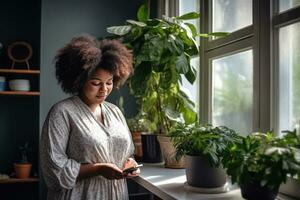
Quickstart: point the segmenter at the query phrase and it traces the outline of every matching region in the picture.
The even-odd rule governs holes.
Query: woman
[[[64,92],[74,95],[54,105],[51,109],[45,121],[42,131],[40,151],[41,167],[48,190],[48,199],[70,199],[74,200],[81,199],[106,199],[113,200],[128,199],[126,177],[133,177],[139,175],[139,170],[131,174],[123,173],[123,169],[137,164],[131,157],[134,149],[129,130],[124,117],[119,109],[114,105],[105,101],[113,88],[121,86],[132,72],[132,55],[120,42],[112,40],[104,40],[100,42],[90,36],[81,36],[74,39],[59,51],[55,61],[57,79]]]

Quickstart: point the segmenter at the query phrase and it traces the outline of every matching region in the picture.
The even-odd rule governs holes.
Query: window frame
[[[223,46],[223,47],[208,51],[205,55],[203,61],[207,67],[202,67],[200,71],[201,79],[200,90],[201,94],[200,95],[201,99],[200,100],[201,104],[200,107],[202,108],[201,117],[201,122],[206,123],[211,123],[212,121],[212,80],[213,75],[212,72],[212,60],[219,58],[224,57],[231,55],[251,49],[253,50],[253,55],[254,57],[253,42],[253,38],[247,38],[246,40],[242,41],[235,42],[228,46]],[[256,91],[257,90],[253,89],[254,98],[253,99],[253,116],[255,112],[256,114],[256,109],[258,109],[254,106],[257,96]],[[255,81],[255,77],[254,75],[253,80],[254,88],[257,81]],[[256,69],[254,67],[253,70],[253,76],[254,74]],[[255,125],[254,119],[253,122],[252,127],[256,126]]]
[[[200,86],[199,109],[201,123],[209,123],[211,118],[211,95],[212,91],[211,76],[211,59],[226,56],[249,48],[253,49],[253,76],[254,85],[253,92],[254,97],[253,106],[253,131],[258,131],[265,132],[274,129],[276,133],[278,129],[277,123],[279,119],[278,107],[279,105],[278,91],[279,85],[279,28],[298,22],[300,22],[300,6],[295,7],[279,13],[279,0],[262,1],[258,0],[253,0],[253,24],[236,31],[226,37],[213,40],[200,40],[200,73],[199,82]],[[205,33],[210,32],[210,19],[211,12],[209,8],[211,8],[211,0],[199,0],[201,17],[200,22],[200,30]],[[286,194],[295,194],[291,186],[287,185],[291,191],[285,191]]]
[[[280,117],[279,112],[279,90],[278,90],[280,82],[279,81],[279,29],[286,26],[291,25],[295,23],[300,22],[300,6],[289,9],[283,12],[279,13],[279,0],[273,0],[273,11],[272,15],[273,17],[272,26],[271,28],[273,32],[272,37],[273,35],[273,40],[272,42],[273,48],[270,48],[271,53],[272,57],[272,86],[273,86],[271,90],[272,95],[271,103],[272,107],[271,114],[271,127],[277,132],[281,131],[279,129],[279,121]]]
[[[278,114],[278,91],[275,90],[278,88],[278,53],[274,49],[278,48],[278,32],[279,28],[300,21],[300,6],[295,7],[279,13],[279,0],[263,1],[253,0],[253,24],[236,31],[226,37],[213,40],[200,39],[200,74],[199,80],[200,88],[199,96],[200,104],[199,102],[200,123],[210,123],[210,118],[209,109],[211,110],[211,102],[208,104],[210,98],[208,91],[212,89],[208,79],[209,71],[202,66],[209,66],[209,60],[205,57],[209,56],[210,58],[218,56],[221,57],[223,53],[211,53],[220,51],[217,49],[230,49],[232,45],[232,51],[237,50],[236,44],[240,44],[242,48],[244,42],[253,37],[252,47],[253,51],[254,76],[253,79],[255,83],[254,88],[255,96],[254,100],[253,123],[253,131],[260,131],[264,132],[273,129],[277,130]],[[212,2],[211,0],[199,0],[201,17],[200,22],[200,30],[205,33],[210,32],[211,14],[210,10]],[[165,7],[168,7],[167,12],[170,16],[178,15],[179,7],[179,0],[174,1],[164,0]],[[228,54],[227,50],[223,55]]]
[[[269,90],[269,85],[263,85],[259,84],[262,79],[270,80],[268,67],[261,69],[259,66],[263,64],[266,66],[270,66],[270,62],[262,59],[259,52],[266,50],[261,44],[267,45],[271,42],[265,37],[263,41],[261,37],[258,33],[263,32],[263,35],[267,35],[269,29],[265,28],[261,30],[264,26],[260,25],[265,22],[259,16],[259,14],[264,15],[269,15],[268,12],[259,13],[261,8],[266,3],[258,0],[253,0],[253,24],[236,31],[226,37],[213,40],[200,40],[200,58],[205,58],[200,60],[200,75],[201,73],[200,82],[200,119],[201,123],[211,123],[211,102],[211,94],[212,90],[211,83],[211,74],[209,74],[210,63],[209,58],[221,57],[227,54],[234,53],[239,50],[241,51],[247,47],[252,47],[253,51],[253,96],[254,94],[253,103],[253,108],[252,131],[264,131],[269,130],[270,124],[269,118],[270,114],[270,106],[265,106],[267,103],[270,95],[265,95],[264,99],[259,97],[262,94]],[[211,32],[212,29],[211,24],[211,9],[212,1],[208,0],[201,0],[200,8],[202,13],[201,28],[204,32]],[[270,53],[266,51],[263,56],[264,57],[268,57]]]

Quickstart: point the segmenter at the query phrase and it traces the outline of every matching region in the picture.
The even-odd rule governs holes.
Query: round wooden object
[[[16,62],[20,63],[25,62],[27,65],[28,70],[29,68],[29,60],[32,56],[33,51],[31,45],[28,43],[20,41],[16,42],[15,42],[10,45],[9,46],[7,51],[8,53],[9,58],[13,61],[12,66],[13,69],[14,67],[14,66]]]

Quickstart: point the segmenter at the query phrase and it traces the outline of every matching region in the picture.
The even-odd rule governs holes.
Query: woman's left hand
[[[132,158],[128,158],[125,162],[123,166],[123,170],[128,168],[137,166],[139,164]],[[140,169],[138,169],[136,170],[131,173],[123,173],[123,176],[129,178],[130,178],[134,177],[139,176],[140,172]]]

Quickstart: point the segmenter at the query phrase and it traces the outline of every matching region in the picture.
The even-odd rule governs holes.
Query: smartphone
[[[138,164],[137,166],[128,168],[123,171],[123,173],[131,173],[135,171],[144,165],[142,164]]]

